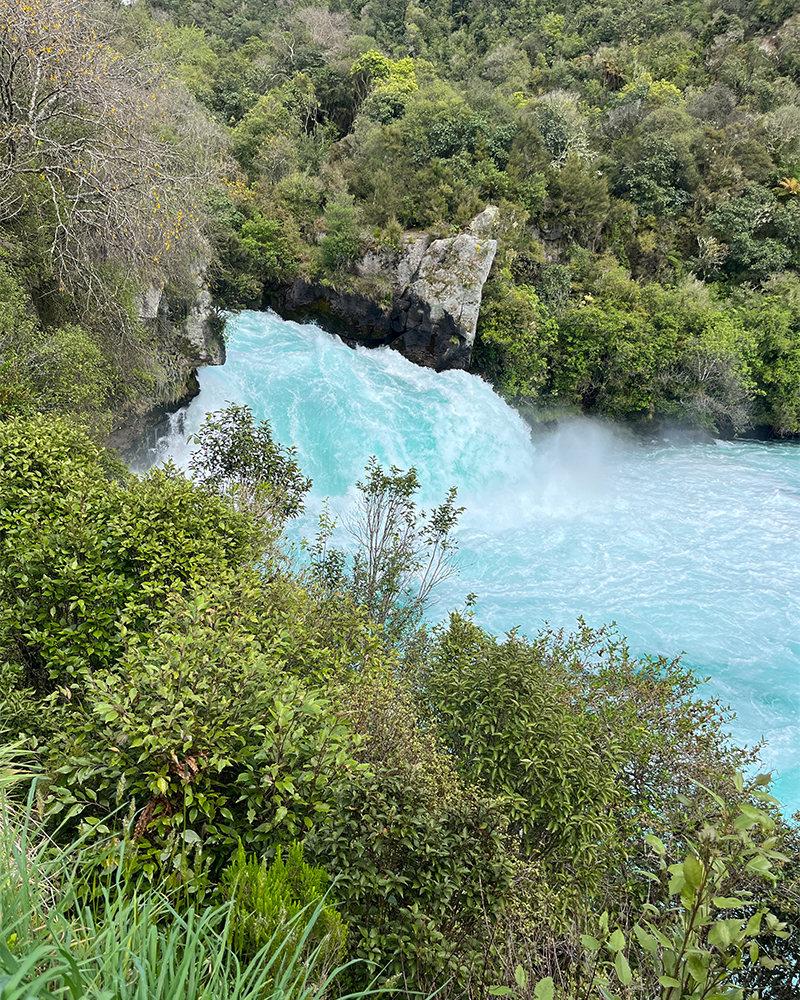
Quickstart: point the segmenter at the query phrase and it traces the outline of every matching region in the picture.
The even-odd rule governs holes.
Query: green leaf
[[[658,979],[659,984],[666,987],[680,988],[680,982],[676,979],[672,977],[665,975],[661,975]]]
[[[750,937],[754,937],[759,934],[763,915],[761,912],[754,913],[748,921],[745,931],[745,936]]]
[[[725,950],[731,943],[731,933],[726,921],[722,920],[715,923],[709,931],[707,940],[709,944],[716,946],[720,950]]]
[[[734,897],[713,897],[713,905],[718,909],[731,909],[740,908],[747,905],[747,902]]]
[[[697,954],[691,955],[686,959],[686,965],[691,976],[698,983],[705,983],[708,975],[708,954],[705,952],[702,956]]]
[[[651,953],[657,952],[658,946],[658,942],[654,936],[646,932],[643,928],[636,924],[633,929],[640,946],[645,950]]]
[[[676,872],[671,877],[668,884],[668,893],[671,895],[681,892],[686,884],[686,880],[682,873],[683,872]]]
[[[518,964],[515,969],[515,979],[517,983],[522,990],[526,988],[528,980],[528,974],[522,966]]]
[[[695,855],[688,855],[683,864],[683,873],[687,883],[694,888],[699,887],[703,881],[704,873],[704,867],[702,863]]]
[[[601,942],[589,935],[583,934],[580,939],[584,948],[591,951],[599,951],[602,946]]]
[[[770,873],[771,867],[770,861],[766,858],[762,856],[752,857],[745,867],[745,871],[752,871],[761,874],[766,874]]]
[[[488,990],[489,995],[494,996],[506,996],[512,993],[511,987],[503,986],[491,986]]]
[[[546,978],[538,982],[534,990],[534,997],[538,1000],[554,1000],[555,991],[554,990],[554,983],[552,977],[546,977]]]
[[[625,945],[625,938],[623,933],[618,927],[611,935],[607,943],[608,949],[614,952],[619,952]]]
[[[653,848],[659,856],[663,858],[667,852],[664,844],[659,838],[652,834],[646,834],[644,838],[645,842]]]
[[[615,958],[615,968],[619,981],[624,987],[631,983],[633,976],[629,964],[622,951],[619,951]]]

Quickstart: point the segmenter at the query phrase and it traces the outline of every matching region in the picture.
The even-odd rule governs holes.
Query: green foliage
[[[761,279],[784,269],[794,256],[800,217],[794,204],[779,207],[774,195],[765,189],[752,185],[741,197],[720,206],[708,217],[708,223],[714,233],[727,241],[728,253],[722,268],[734,277],[750,277]]]
[[[9,417],[27,415],[33,411],[34,407],[30,389],[18,364],[11,361],[5,361],[0,364],[0,420],[8,419]]]
[[[356,59],[351,68],[351,76],[359,78],[358,83],[362,85],[371,85],[380,91],[398,94],[410,94],[417,90],[413,59],[407,58],[393,61],[373,48]]]
[[[224,895],[233,901],[229,931],[231,944],[239,955],[250,958],[268,945],[272,948],[296,951],[301,938],[305,939],[301,947],[304,955],[317,947],[326,961],[337,964],[343,959],[348,927],[331,904],[325,902],[329,879],[325,870],[319,866],[311,866],[304,860],[302,843],[293,843],[287,847],[285,860],[281,847],[277,849],[274,860],[269,866],[255,857],[247,857],[241,842],[229,867],[222,873],[221,884]],[[291,941],[285,942],[286,928],[291,928]],[[304,933],[312,921],[309,935]]]
[[[797,278],[789,273],[764,284],[763,290],[740,289],[733,298],[746,327],[760,332],[752,360],[753,377],[758,388],[754,422],[774,429],[777,434],[800,434],[800,289]]]
[[[48,330],[42,329],[34,304],[24,285],[24,276],[19,270],[0,258],[0,353],[3,357],[2,376],[4,388],[3,415],[24,411],[34,406],[40,410],[73,413],[95,413],[104,409],[115,384],[112,366],[97,336],[76,325],[67,323]]]
[[[505,820],[502,807],[463,785],[432,802],[426,794],[427,809],[419,809],[421,768],[383,767],[378,774],[363,773],[341,788],[327,822],[314,830],[307,843],[310,855],[338,875],[335,892],[350,925],[351,954],[377,966],[387,978],[397,974],[427,989],[443,974],[464,983],[473,964],[485,958],[485,921],[500,909],[514,872],[503,847]]]
[[[83,838],[55,848],[35,820],[32,794],[25,809],[15,812],[3,792],[0,807],[0,980],[4,1000],[32,1000],[59,995],[90,1000],[113,997],[141,997],[150,1000],[195,1000],[212,995],[223,1000],[277,1000],[288,995],[297,1000],[319,1000],[333,989],[343,967],[334,968],[321,947],[308,947],[311,936],[319,933],[317,924],[330,920],[330,910],[321,900],[302,915],[301,921],[278,923],[273,937],[245,964],[228,944],[233,917],[230,904],[193,907],[182,913],[160,893],[131,890],[124,879],[124,856],[105,843],[101,852],[108,863],[101,888],[91,906],[81,905],[80,872],[89,849]],[[24,775],[19,773],[9,776],[17,784]]]
[[[325,691],[284,672],[291,641],[283,619],[270,623],[254,604],[255,594],[237,589],[187,603],[174,601],[147,643],[130,642],[127,651],[112,668],[84,674],[82,693],[73,695],[63,711],[64,739],[54,741],[56,776],[46,805],[50,819],[79,817],[83,824],[95,825],[121,804],[129,804],[133,817],[125,820],[125,837],[132,842],[128,868],[154,882],[165,879],[190,895],[204,889],[189,864],[191,856],[217,871],[240,839],[261,853],[301,837],[330,811],[338,782],[358,767],[352,755],[359,741],[340,718]],[[250,631],[257,626],[260,640]]]
[[[547,647],[541,642],[531,645],[512,632],[501,644],[467,619],[453,612],[448,629],[440,634],[422,681],[426,702],[447,745],[468,778],[502,801],[509,820],[509,836],[515,852],[568,859],[572,878],[595,879],[598,846],[607,842],[613,828],[612,810],[624,803],[626,793],[616,779],[621,763],[619,742],[613,734],[603,732],[596,714],[585,710],[550,665]],[[472,692],[469,700],[463,699],[464,690]]]
[[[240,235],[241,246],[250,259],[252,267],[264,276],[284,276],[296,273],[298,259],[293,254],[293,248],[286,232],[285,225],[278,221],[265,219],[258,212],[255,217],[243,223]]]
[[[0,258],[0,343],[4,354],[10,351],[16,353],[26,345],[34,340],[38,331],[38,324],[33,304],[21,281],[18,272],[6,259]]]
[[[337,270],[351,264],[360,254],[361,246],[359,229],[356,220],[355,210],[352,196],[341,194],[329,201],[325,213],[327,233],[321,244],[323,259],[329,270]]]
[[[608,180],[591,164],[573,152],[568,155],[562,169],[548,177],[548,194],[555,223],[582,244],[595,245],[603,225],[607,218],[610,205],[608,191]]]
[[[395,643],[408,638],[419,625],[437,586],[455,572],[454,561],[457,545],[453,533],[463,508],[455,507],[456,488],[449,490],[444,502],[426,514],[416,503],[419,481],[414,467],[406,472],[394,467],[385,473],[373,455],[366,469],[366,478],[356,484],[360,495],[348,520],[348,529],[357,546],[349,562],[345,553],[327,544],[336,525],[326,513],[321,520],[320,532],[312,548],[312,571],[316,579],[330,588],[345,588],[358,605],[362,606],[373,621],[384,626],[387,634]]]
[[[253,180],[262,174],[273,183],[297,167],[300,147],[303,136],[314,136],[318,103],[313,82],[307,74],[298,73],[281,87],[273,89],[256,101],[233,130],[232,153]]]
[[[29,682],[43,689],[56,680],[79,675],[86,666],[109,666],[124,648],[124,631],[148,633],[170,593],[190,591],[195,585],[218,578],[245,556],[253,538],[252,527],[224,503],[188,481],[169,466],[138,478],[125,475],[80,428],[57,417],[8,420],[0,425],[0,586],[4,610],[0,625],[0,641],[6,655],[23,666]]]
[[[231,403],[225,409],[207,415],[198,432],[190,441],[197,446],[190,461],[190,467],[198,483],[207,489],[223,496],[236,508],[245,511],[268,531],[280,530],[286,520],[298,516],[303,510],[303,498],[311,487],[311,480],[303,476],[295,457],[295,449],[276,444],[268,421],[256,421],[249,407]]]
[[[551,394],[579,404],[585,412],[598,412],[617,418],[647,420],[668,416],[688,418],[713,429],[741,429],[748,424],[753,386],[750,368],[754,337],[736,316],[706,300],[689,295],[669,294],[653,285],[644,290],[629,281],[617,270],[606,274],[594,288],[600,295],[585,294],[578,306],[558,316],[559,337],[551,353]]]
[[[699,800],[683,798],[684,809],[696,820],[697,835],[670,850],[658,837],[647,833],[645,840],[656,860],[655,871],[647,871],[655,890],[627,934],[619,926],[612,931],[608,911],[601,914],[592,933],[580,936],[586,969],[571,993],[578,1000],[593,995],[592,985],[605,997],[610,989],[625,991],[634,984],[660,1000],[708,1000],[715,996],[743,1000],[742,971],[748,962],[771,970],[781,965],[757,939],[768,934],[775,940],[786,939],[790,934],[764,902],[754,902],[759,883],[778,880],[780,865],[789,859],[776,849],[775,824],[764,804],[777,802],[763,788],[771,781],[767,775],[758,776],[749,801],[740,801],[744,781],[740,773],[724,797],[700,787]],[[676,847],[680,851],[672,864],[669,859]]]
[[[487,282],[479,320],[478,337],[474,358],[475,364],[490,377],[498,390],[509,399],[536,399],[548,376],[548,353],[557,336],[556,324],[541,307],[536,293],[530,285],[513,285],[509,274],[501,275]]]
[[[110,363],[96,339],[78,326],[64,325],[55,330],[53,335],[38,343],[34,353],[27,362],[31,387],[36,396],[38,406],[42,411],[52,410],[57,412],[82,413],[103,410],[115,385]]]

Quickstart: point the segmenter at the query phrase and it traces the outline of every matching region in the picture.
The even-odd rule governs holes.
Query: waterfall
[[[648,444],[608,425],[579,418],[533,438],[527,424],[480,379],[464,372],[438,373],[412,365],[391,349],[353,350],[317,328],[286,322],[268,313],[243,313],[232,323],[227,365],[200,372],[201,393],[183,412],[172,416],[168,433],[149,449],[153,462],[170,455],[185,468],[189,454],[186,436],[196,431],[205,413],[232,401],[248,404],[258,416],[269,420],[280,443],[295,445],[302,470],[315,481],[307,516],[293,530],[297,536],[314,534],[314,514],[327,496],[334,511],[344,510],[371,454],[385,465],[418,468],[423,504],[437,503],[452,484],[458,487],[458,503],[467,507],[459,529],[461,573],[450,581],[434,614],[443,615],[469,592],[477,593],[476,620],[498,634],[515,627],[533,635],[543,624],[571,628],[582,614],[591,626],[615,621],[636,654],[685,655],[685,663],[711,680],[704,692],[735,708],[734,739],[750,743],[766,737],[765,764],[777,772],[776,792],[791,811],[800,807],[800,448],[796,443],[688,442]]]

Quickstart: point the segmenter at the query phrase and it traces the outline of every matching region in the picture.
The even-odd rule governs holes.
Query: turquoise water
[[[526,424],[484,382],[463,372],[438,373],[413,366],[391,350],[353,350],[313,326],[300,326],[267,314],[244,313],[231,323],[227,365],[200,372],[201,393],[158,447],[186,463],[185,435],[198,427],[204,413],[232,401],[249,404],[258,416],[269,419],[279,441],[296,446],[301,467],[315,481],[309,516],[297,532],[313,534],[313,513],[327,496],[334,511],[346,509],[349,493],[372,453],[383,463],[418,468],[425,503],[437,502],[453,484],[466,511],[459,530],[461,574],[449,582],[436,613],[442,615],[471,591],[479,595],[476,618],[497,633],[516,627],[533,634],[544,622],[570,628],[581,614],[593,625],[615,621],[635,652],[673,656],[685,650],[685,662],[710,681],[705,691],[735,708],[734,737],[742,743],[765,738],[764,764],[777,772],[776,792],[791,812],[800,806],[800,447],[794,443],[721,442],[644,445],[617,429],[581,419],[532,440]]]

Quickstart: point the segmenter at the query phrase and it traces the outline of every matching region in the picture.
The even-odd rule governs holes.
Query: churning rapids
[[[763,762],[777,773],[775,792],[791,813],[800,803],[800,444],[746,442],[643,444],[607,426],[580,419],[533,440],[524,421],[481,380],[463,372],[438,373],[416,367],[389,349],[354,351],[317,328],[283,321],[273,315],[249,312],[231,321],[227,365],[200,372],[201,394],[171,422],[171,432],[151,451],[151,462],[171,455],[180,466],[188,462],[186,435],[195,432],[205,413],[232,401],[248,404],[259,417],[268,419],[279,442],[296,446],[301,467],[314,483],[308,517],[295,533],[312,537],[321,499],[328,496],[334,513],[347,507],[349,493],[372,453],[385,465],[417,466],[426,505],[440,501],[449,485],[458,486],[458,502],[466,507],[459,529],[461,575],[448,581],[436,612],[442,615],[471,591],[479,595],[475,619],[498,634],[517,626],[531,635],[544,623],[571,628],[580,614],[593,626],[615,621],[637,654],[685,654],[684,662],[711,679],[705,691],[735,708],[734,738],[740,741],[768,740]]]

